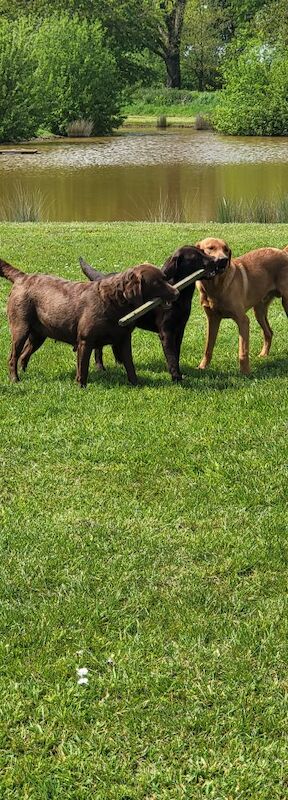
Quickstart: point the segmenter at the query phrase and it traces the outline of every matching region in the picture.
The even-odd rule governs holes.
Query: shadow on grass
[[[185,366],[183,370],[183,380],[178,383],[173,383],[161,360],[153,360],[149,364],[138,362],[137,366],[138,388],[150,387],[157,388],[178,387],[183,390],[195,390],[199,392],[216,391],[224,391],[228,389],[237,390],[243,382],[257,380],[269,380],[278,377],[287,376],[288,366],[288,358],[278,358],[270,361],[260,361],[253,365],[251,373],[248,377],[241,375],[236,368],[231,371],[224,371],[210,367],[204,371],[194,367]],[[12,391],[27,395],[29,391],[29,379],[38,381],[42,384],[54,384],[59,382],[76,387],[76,369],[71,369],[51,375],[46,374],[42,371],[28,370],[26,374],[20,373],[20,381],[17,385],[10,383],[7,376],[7,383],[0,385],[0,396],[9,395]],[[125,371],[115,365],[107,368],[102,372],[90,367],[87,386],[91,385],[109,389],[125,386],[131,389],[135,388],[128,381]]]

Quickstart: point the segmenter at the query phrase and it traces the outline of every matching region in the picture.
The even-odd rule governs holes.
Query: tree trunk
[[[165,61],[167,72],[167,88],[181,88],[181,83],[180,60],[180,52],[173,53],[171,52],[166,55]]]
[[[162,55],[166,64],[167,74],[167,86],[171,88],[181,88],[180,56],[181,38],[185,9],[187,0],[174,0],[171,10],[171,3],[164,0],[159,4],[164,14],[165,27],[160,27],[160,36]]]

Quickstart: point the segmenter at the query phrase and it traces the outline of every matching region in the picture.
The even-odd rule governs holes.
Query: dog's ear
[[[142,287],[142,276],[135,274],[134,270],[132,269],[128,271],[126,278],[123,294],[126,301],[132,303],[136,301],[143,304]]]
[[[175,279],[179,265],[180,253],[178,249],[172,256],[167,259],[162,268],[162,272],[167,280],[170,281],[174,278]]]
[[[195,245],[195,247],[201,250],[201,242],[197,242]]]
[[[228,250],[228,266],[230,266],[231,262],[232,252],[230,248]]]

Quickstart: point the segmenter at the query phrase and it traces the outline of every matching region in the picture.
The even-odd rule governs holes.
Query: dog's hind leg
[[[271,300],[267,301],[262,301],[257,304],[254,308],[254,313],[256,319],[263,331],[264,343],[261,351],[259,355],[260,357],[264,357],[268,356],[271,346],[273,334],[273,330],[269,324],[267,314],[269,305]]]
[[[248,375],[250,371],[249,358],[249,325],[250,327],[249,319],[244,312],[243,316],[235,318],[239,331],[239,360],[240,372],[245,375]]]
[[[34,332],[30,334],[28,340],[25,344],[19,359],[19,364],[23,371],[26,371],[29,361],[33,353],[37,351],[41,347],[45,340],[45,337],[39,335]]]
[[[288,293],[287,296],[282,295],[282,305],[285,312],[288,317]]]
[[[10,377],[11,381],[15,382],[19,381],[17,366],[18,360],[25,344],[29,336],[29,328],[25,326],[21,326],[13,332],[13,336],[12,347],[10,357],[8,362],[9,368]]]
[[[112,347],[113,352],[116,363],[123,363],[122,352],[121,346],[113,344]]]
[[[103,362],[103,349],[102,347],[98,347],[97,349],[96,347],[94,352],[95,358],[95,364],[97,369],[100,370],[104,371],[105,369]]]

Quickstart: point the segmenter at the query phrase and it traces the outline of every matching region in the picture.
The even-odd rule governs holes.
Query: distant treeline
[[[105,0],[50,0],[49,5],[43,0],[0,0],[0,140],[8,141],[32,137],[41,125],[56,134],[66,134],[77,120],[75,130],[88,130],[93,134],[106,134],[121,123],[121,110],[142,87],[156,87],[185,88],[190,91],[219,91],[220,102],[213,116],[214,126],[225,133],[282,135],[287,133],[288,105],[288,17],[286,0],[142,0]]]

